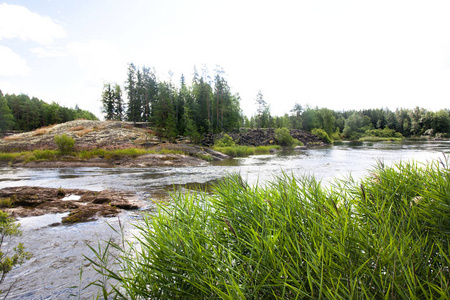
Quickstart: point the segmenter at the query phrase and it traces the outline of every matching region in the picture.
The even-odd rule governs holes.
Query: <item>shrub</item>
[[[450,292],[449,275],[450,199],[450,171],[448,160],[424,165],[413,163],[401,163],[389,168],[379,163],[372,171],[371,175],[357,182],[352,179],[337,181],[333,187],[325,188],[312,177],[280,176],[264,187],[253,187],[244,182],[239,175],[230,175],[215,186],[213,196],[202,193],[184,193],[175,194],[170,205],[160,205],[157,214],[147,216],[136,226],[139,232],[138,239],[119,245],[110,241],[104,249],[94,250],[98,260],[90,260],[100,273],[119,282],[111,292],[122,299],[385,299],[446,299]],[[114,262],[106,261],[108,246],[121,253]],[[121,272],[108,268],[108,263],[119,263]],[[102,287],[106,288],[105,282],[95,282]]]
[[[73,149],[75,142],[75,140],[71,137],[67,136],[67,134],[63,134],[59,136],[55,136],[54,140],[58,148],[58,151],[62,154],[66,154],[70,153]]]
[[[341,141],[341,135],[339,127],[337,127],[335,132],[331,134],[330,138],[334,141],[333,142],[337,141]]]
[[[232,138],[228,134],[224,134],[223,138],[215,141],[215,146],[220,147],[231,147],[235,146],[235,143]]]
[[[275,139],[279,145],[284,146],[290,147],[294,145],[295,141],[293,137],[291,135],[289,129],[288,129],[284,127],[283,128],[279,128],[275,130]]]
[[[20,223],[16,223],[14,219],[9,216],[6,212],[0,210],[0,284],[4,281],[6,275],[11,271],[14,266],[20,265],[26,260],[31,258],[31,254],[24,251],[25,249],[22,243],[19,243],[13,250],[7,248],[8,244],[8,239],[16,236],[20,236],[22,232],[19,230]],[[0,290],[0,294],[4,291]]]
[[[365,132],[365,136],[379,137],[388,138],[403,138],[403,136],[401,133],[397,132],[393,129],[389,129],[389,127],[387,126],[383,129],[378,129],[366,130]]]
[[[322,140],[326,143],[330,144],[334,143],[333,142],[328,135],[323,129],[318,128],[314,128],[311,132],[312,134],[316,135]]]

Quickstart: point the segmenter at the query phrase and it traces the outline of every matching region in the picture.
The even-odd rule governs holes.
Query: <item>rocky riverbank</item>
[[[144,148],[156,152],[133,157],[129,156],[96,157],[87,159],[81,159],[70,155],[57,157],[57,159],[0,161],[0,166],[47,168],[82,167],[177,167],[196,166],[204,164],[209,160],[221,160],[229,157],[228,156],[206,148],[188,144],[186,140],[182,140],[178,143],[166,143],[158,139],[151,129],[134,127],[132,123],[115,121],[100,121],[76,120],[65,123],[38,129],[33,131],[8,136],[0,140],[0,152],[6,153],[39,150],[54,150],[58,149],[53,139],[57,135],[66,134],[75,140],[74,150],[78,151],[99,149],[110,150],[133,148]],[[178,152],[185,154],[170,153],[166,150]]]
[[[250,146],[267,146],[276,144],[275,137],[275,129],[252,129],[238,133],[228,133],[229,136],[231,136],[237,145]],[[293,138],[299,140],[306,146],[319,145],[323,145],[324,141],[317,136],[310,133],[306,131],[295,129],[291,129],[290,133]],[[207,134],[201,142],[203,146],[209,147],[213,145],[215,140],[222,138],[223,134]]]

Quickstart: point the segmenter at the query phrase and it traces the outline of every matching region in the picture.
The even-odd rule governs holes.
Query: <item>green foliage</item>
[[[175,117],[173,106],[173,103],[175,96],[172,85],[171,83],[161,82],[158,86],[158,95],[155,101],[153,111],[152,121],[154,125],[157,136],[161,138],[166,138],[170,140],[168,141],[173,141],[177,135]]]
[[[295,141],[293,137],[291,135],[289,129],[285,128],[279,128],[275,130],[275,139],[279,145],[284,146],[290,147],[294,145]]]
[[[106,120],[122,120],[124,113],[124,105],[122,97],[122,92],[120,86],[117,84],[112,85],[109,83],[105,83],[102,94],[102,110],[104,114]]]
[[[201,140],[201,136],[194,121],[191,116],[191,112],[189,108],[185,106],[184,111],[184,117],[183,115],[184,121],[184,134],[190,138],[192,142],[196,144]]]
[[[378,129],[366,130],[365,132],[365,136],[377,137],[392,138],[403,138],[402,134],[398,132],[397,133],[394,129],[390,129],[387,125],[384,129]]]
[[[448,161],[435,162],[425,165],[404,162],[388,168],[381,163],[372,170],[371,175],[358,182],[351,179],[338,181],[331,188],[325,188],[312,177],[279,176],[265,187],[250,186],[238,175],[230,175],[215,186],[213,195],[192,192],[173,194],[171,205],[160,205],[157,214],[145,217],[136,227],[139,232],[137,241],[125,241],[123,246],[108,241],[106,248],[92,249],[99,260],[91,260],[97,271],[119,283],[109,292],[122,299],[370,299],[445,299],[450,292],[449,278],[450,274],[449,242],[450,232],[450,170]],[[116,261],[108,261],[108,247],[121,252]],[[112,262],[120,265],[121,273],[111,268]],[[105,282],[97,282],[103,288]]]
[[[13,162],[19,157],[23,154],[21,153],[10,153],[0,152],[0,161],[9,162]]]
[[[228,147],[213,147],[214,150],[225,154],[234,157],[246,157],[244,156],[254,155],[256,151],[254,146],[230,146]]]
[[[22,232],[21,232],[19,228],[20,224],[15,222],[15,220],[9,216],[5,211],[0,210],[0,230],[1,234],[0,239],[0,283],[3,282],[7,274],[11,271],[13,267],[23,264],[24,261],[31,258],[31,254],[25,251],[25,249],[22,243],[19,243],[12,251],[7,247],[8,245],[7,241],[14,237],[20,236]],[[5,291],[0,290],[0,294]]]
[[[67,134],[62,134],[62,135],[54,137],[54,142],[56,143],[58,150],[61,154],[68,154],[72,151],[74,147],[75,141],[72,137],[67,136]]]
[[[74,109],[61,106],[54,102],[50,104],[47,103],[42,100],[22,94],[18,95],[12,94],[6,94],[4,97],[6,98],[8,106],[13,116],[14,125],[12,129],[22,131],[30,131],[42,127],[59,123],[80,119],[97,120],[97,118],[91,113],[81,109],[76,105]]]
[[[318,137],[326,143],[328,144],[332,144],[333,142],[326,132],[322,129],[316,128],[312,130],[311,133],[318,136]]]
[[[14,122],[14,117],[9,107],[5,97],[3,97],[3,95],[0,90],[0,134],[7,130],[9,130],[13,128]]]
[[[234,142],[232,137],[227,134],[224,134],[222,138],[215,141],[215,147],[233,147],[235,146],[235,142]]]
[[[270,150],[281,150],[281,146],[277,145],[273,145],[269,146],[257,146],[255,150],[255,154],[269,154],[270,152]],[[299,142],[301,143],[300,140]]]
[[[246,146],[238,145],[240,146],[236,146],[222,147],[214,146],[214,150],[225,154],[234,157],[244,157],[257,154],[258,155],[265,154],[269,154],[271,149],[281,150],[280,149],[282,148],[278,145],[266,146],[260,146],[256,147],[252,146]]]
[[[373,125],[372,125],[370,117],[361,114],[356,112],[353,112],[348,118],[345,122],[345,124],[343,132],[344,137],[349,138],[352,140],[356,140],[360,138],[365,131],[368,130],[373,129]]]
[[[330,138],[334,141],[341,141],[341,135],[339,127],[336,127],[336,128],[335,132],[330,135]]]

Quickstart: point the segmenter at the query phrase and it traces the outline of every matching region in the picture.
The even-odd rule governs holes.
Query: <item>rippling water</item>
[[[76,188],[94,190],[115,189],[135,192],[143,199],[151,199],[174,189],[206,184],[217,180],[229,173],[240,173],[250,184],[262,184],[274,176],[283,172],[296,175],[313,175],[326,183],[335,177],[345,178],[350,174],[357,178],[364,176],[371,167],[379,160],[389,165],[395,162],[411,160],[426,162],[450,154],[450,142],[446,141],[430,142],[368,143],[356,145],[348,143],[330,147],[319,148],[298,152],[282,152],[272,155],[263,155],[229,160],[198,167],[174,168],[147,168],[113,169],[91,168],[53,169],[0,168],[0,188],[23,185],[62,188]],[[23,235],[20,239],[28,251],[34,254],[33,258],[15,269],[9,274],[1,289],[14,283],[9,297],[13,299],[68,299],[70,294],[76,294],[75,299],[91,299],[95,289],[91,288],[80,292],[70,286],[80,285],[80,267],[84,266],[82,286],[96,278],[96,274],[90,270],[88,262],[82,256],[94,257],[86,244],[95,246],[99,240],[105,240],[111,237],[118,238],[110,226],[118,228],[118,218],[100,220],[95,222],[68,226],[48,227],[48,225],[59,221],[64,214],[57,214],[18,220],[22,225]],[[125,230],[129,235],[134,228],[129,224],[139,218],[139,212],[126,212],[119,217],[125,226]],[[10,246],[17,242],[11,241]]]

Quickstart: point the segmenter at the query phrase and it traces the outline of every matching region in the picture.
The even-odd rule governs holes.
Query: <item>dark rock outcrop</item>
[[[254,146],[263,146],[274,145],[276,144],[275,135],[275,129],[253,129],[245,132],[237,133],[228,133],[229,136],[231,136],[237,145]],[[302,142],[306,146],[311,145],[322,144],[325,142],[318,137],[319,136],[314,135],[309,132],[301,130],[295,129],[291,129],[290,133],[293,138],[298,140]],[[209,147],[214,145],[214,141],[223,137],[223,134],[207,134],[201,142],[202,145]]]

